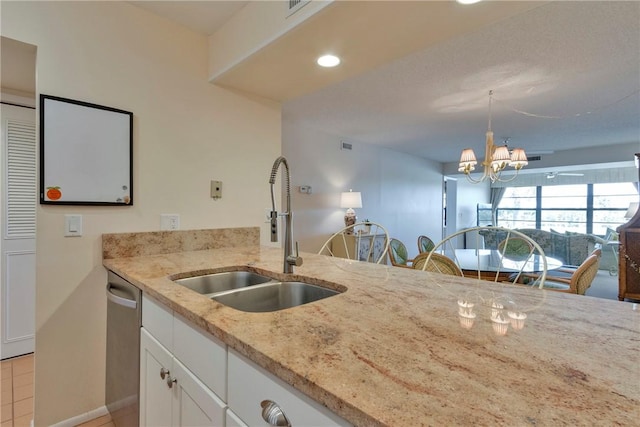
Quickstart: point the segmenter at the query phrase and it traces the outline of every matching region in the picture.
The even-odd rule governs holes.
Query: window
[[[528,187],[511,187],[507,188],[498,208],[498,225],[510,228],[534,228],[551,231],[589,233],[605,236],[608,228],[613,229],[626,222],[624,215],[630,203],[638,200],[638,194],[633,183],[623,183],[563,185]]]
[[[614,229],[628,221],[624,217],[630,203],[638,201],[638,197],[635,187],[633,183],[617,183],[609,184],[593,184],[593,234],[602,235],[606,234],[607,228]]]
[[[498,225],[509,228],[536,228],[537,187],[508,187],[498,207],[497,221]]]

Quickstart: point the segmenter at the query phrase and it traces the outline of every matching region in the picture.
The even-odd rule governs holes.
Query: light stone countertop
[[[172,282],[168,276],[244,269],[282,278],[282,250],[272,248],[248,246],[103,260],[104,266],[140,287],[144,292],[218,338],[247,357],[355,425],[417,426],[422,425],[508,425],[512,426],[603,425],[637,425],[640,415],[640,308],[635,304],[512,286],[503,287],[492,283],[303,253],[304,265],[296,268],[292,279],[330,282],[330,286],[348,288],[342,294],[291,309],[267,313],[246,313],[229,308]],[[523,330],[510,329],[504,337],[494,334],[488,308],[480,305],[472,329],[461,328],[457,299],[489,298],[493,296],[510,296],[528,316]]]

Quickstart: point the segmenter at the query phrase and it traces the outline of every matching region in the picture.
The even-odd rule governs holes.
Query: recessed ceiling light
[[[323,55],[317,59],[317,64],[323,67],[334,67],[340,64],[340,60],[341,59],[336,56],[332,55]]]
[[[467,5],[477,3],[483,0],[456,0],[458,3]]]

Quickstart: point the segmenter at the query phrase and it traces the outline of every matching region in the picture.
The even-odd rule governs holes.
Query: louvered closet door
[[[2,104],[0,117],[2,140],[2,227],[1,316],[0,325],[2,342],[0,353],[2,359],[32,352],[34,351],[35,319],[35,255],[37,187],[36,180],[36,151],[35,110]]]

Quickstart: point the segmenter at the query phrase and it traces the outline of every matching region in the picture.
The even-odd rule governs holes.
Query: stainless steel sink
[[[177,283],[201,294],[208,295],[236,289],[244,288],[268,282],[274,280],[269,277],[246,271],[232,271],[226,272],[216,273],[173,280]]]
[[[334,290],[315,285],[302,282],[293,281],[291,282],[271,282],[212,295],[211,298],[223,304],[238,310],[248,312],[270,312],[298,306],[323,299],[341,293]]]

